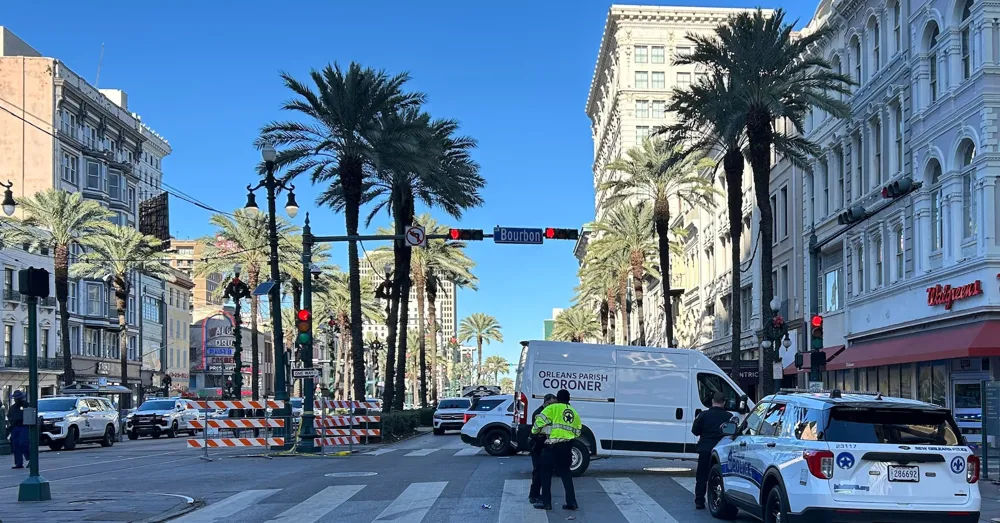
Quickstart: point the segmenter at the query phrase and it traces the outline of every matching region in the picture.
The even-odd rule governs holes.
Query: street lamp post
[[[302,263],[303,267],[302,284],[302,308],[305,314],[300,314],[300,319],[305,319],[305,335],[299,334],[296,339],[301,348],[301,358],[304,369],[313,369],[313,345],[311,313],[312,305],[312,280],[314,273],[318,276],[321,271],[319,267],[312,264],[312,237],[308,214],[307,212],[302,234],[303,244]],[[298,452],[314,453],[319,450],[315,443],[317,435],[314,425],[315,381],[312,377],[303,378],[303,410],[300,431],[301,437],[297,448]]]
[[[769,304],[770,309],[773,313],[771,323],[764,325],[763,336],[763,340],[760,345],[763,351],[778,351],[778,345],[788,348],[791,344],[787,326],[784,320],[779,313],[781,304],[780,299],[775,295]],[[770,369],[764,368],[760,382],[763,386],[764,375],[770,373],[775,382],[775,391],[779,390],[782,378],[774,376],[774,368]],[[772,360],[780,366],[778,355]]]
[[[249,212],[258,210],[255,198],[254,191],[262,187],[266,189],[268,204],[268,227],[270,254],[270,279],[273,285],[269,293],[269,299],[271,311],[275,374],[275,400],[286,402],[284,407],[275,412],[276,416],[285,418],[285,431],[287,435],[290,427],[290,407],[287,403],[289,397],[285,373],[285,355],[281,313],[280,274],[278,259],[278,242],[276,220],[276,192],[281,189],[289,191],[285,210],[291,219],[297,215],[298,209],[294,194],[294,186],[285,184],[274,176],[276,155],[274,147],[268,144],[264,146],[261,151],[265,166],[266,174],[263,180],[255,187],[247,186],[248,192],[246,208]]]
[[[241,267],[238,263],[234,268],[234,276],[230,281],[225,290],[224,297],[231,299],[234,303],[234,361],[235,367],[233,378],[233,390],[236,401],[242,399],[243,378],[242,373],[242,346],[241,323],[241,304],[242,300],[251,297],[250,288],[240,279]]]

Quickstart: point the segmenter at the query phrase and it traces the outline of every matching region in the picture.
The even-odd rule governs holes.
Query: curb
[[[205,506],[205,502],[201,499],[190,502],[186,502],[184,506],[178,509],[172,510],[154,517],[141,520],[137,523],[162,523],[179,517],[202,507]]]

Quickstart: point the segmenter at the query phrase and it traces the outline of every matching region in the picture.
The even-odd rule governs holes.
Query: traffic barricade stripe
[[[284,407],[284,401],[269,400],[265,401],[255,401],[251,400],[241,401],[228,401],[206,400],[192,401],[202,409],[263,409],[265,408],[280,409]]]
[[[265,428],[284,427],[285,423],[283,419],[225,419],[223,420],[208,420],[208,427],[222,429],[231,428]],[[205,422],[202,420],[191,420],[188,424],[188,428],[199,429],[205,429]]]
[[[187,439],[187,448],[222,448],[247,447],[280,446],[284,444],[284,438],[221,438],[204,440],[192,439]]]
[[[380,416],[354,416],[353,418],[350,416],[330,416],[326,417],[318,417],[314,418],[314,428],[331,427],[342,427],[356,425],[360,423],[376,423],[380,422]]]
[[[329,437],[325,438],[317,438],[313,441],[315,445],[324,446],[330,446],[354,444],[359,444],[359,438],[355,437]]]
[[[381,408],[381,400],[372,402],[366,401],[331,400],[327,399],[319,399],[314,401],[314,408],[321,409],[325,408],[330,409],[355,409],[364,408],[368,409],[377,408]]]
[[[322,429],[321,431],[322,435],[333,436],[380,436],[380,429]]]

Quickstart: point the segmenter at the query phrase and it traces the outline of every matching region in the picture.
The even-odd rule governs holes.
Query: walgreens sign
[[[928,306],[944,305],[946,310],[951,310],[954,302],[983,294],[982,282],[979,279],[972,283],[956,287],[949,285],[942,286],[940,284],[933,287],[927,288],[927,302]]]

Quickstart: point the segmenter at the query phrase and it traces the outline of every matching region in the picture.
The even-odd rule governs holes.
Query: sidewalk
[[[15,495],[8,499],[0,499],[0,523],[106,521],[125,521],[147,523],[159,523],[191,511],[199,507],[200,503],[186,496],[171,494],[152,494],[133,492],[112,492],[76,493],[54,492],[52,500],[44,502],[16,502],[16,490]]]

